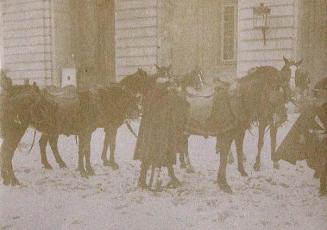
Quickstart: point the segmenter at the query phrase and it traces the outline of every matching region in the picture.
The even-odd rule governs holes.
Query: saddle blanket
[[[199,91],[192,88],[187,88],[186,90],[187,94],[186,98],[190,106],[190,110],[189,119],[197,121],[201,123],[205,123],[210,116],[212,112],[213,105],[214,99],[214,89],[212,88],[204,88]]]

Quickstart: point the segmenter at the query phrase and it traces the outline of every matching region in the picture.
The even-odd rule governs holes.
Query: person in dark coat
[[[293,126],[286,137],[276,151],[275,156],[278,160],[285,160],[292,164],[296,164],[296,161],[302,160],[306,160],[309,167],[315,171],[316,177],[320,177],[320,191],[321,195],[327,195],[327,132],[326,130],[327,102],[319,106],[308,106],[303,113],[302,113]]]
[[[141,187],[147,187],[146,182],[146,173],[149,167],[152,166],[152,170],[155,168],[167,167],[172,181],[179,183],[175,175],[174,176],[173,166],[176,162],[176,154],[183,137],[183,133],[186,122],[186,114],[188,105],[185,99],[178,92],[177,88],[173,86],[167,78],[158,78],[153,89],[149,91],[144,100],[144,109],[135,150],[134,155],[134,160],[140,160],[142,163],[140,176],[138,185]]]

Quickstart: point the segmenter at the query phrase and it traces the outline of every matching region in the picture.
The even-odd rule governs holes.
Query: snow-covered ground
[[[22,185],[18,187],[6,187],[0,184],[0,229],[163,229],[275,229],[304,229],[327,230],[327,198],[321,198],[318,193],[319,181],[313,178],[313,171],[307,167],[305,162],[300,162],[295,166],[281,161],[281,170],[273,170],[270,160],[269,137],[266,141],[262,158],[263,165],[261,172],[255,172],[252,167],[255,160],[257,137],[256,130],[252,130],[255,135],[247,134],[244,149],[247,156],[246,168],[249,174],[248,178],[240,177],[235,164],[228,166],[228,179],[234,192],[232,195],[221,192],[214,182],[216,178],[219,158],[215,151],[215,141],[212,137],[207,139],[197,136],[190,137],[190,157],[197,172],[189,174],[176,167],[176,172],[183,184],[175,190],[167,189],[160,193],[144,191],[136,187],[139,171],[139,162],[132,160],[135,139],[124,126],[119,129],[117,148],[117,161],[120,165],[120,169],[116,171],[103,166],[100,157],[104,135],[102,130],[98,130],[93,134],[92,149],[92,162],[97,175],[88,179],[81,178],[76,170],[77,163],[77,148],[74,137],[60,137],[59,149],[69,169],[59,169],[49,148],[48,158],[54,169],[46,170],[42,168],[38,147],[36,144],[31,153],[27,153],[34,133],[30,129],[23,139],[22,144],[15,154],[14,163],[15,172]],[[294,117],[279,131],[278,139],[279,143],[286,134],[295,118]]]

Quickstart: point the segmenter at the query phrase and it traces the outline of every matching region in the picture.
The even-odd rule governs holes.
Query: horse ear
[[[37,84],[35,83],[37,82],[33,82],[32,86],[38,93],[40,90]]]
[[[283,58],[285,65],[290,65],[290,62],[284,55]]]
[[[303,61],[303,59],[302,59],[294,64],[296,65],[294,66],[298,66],[297,67],[301,65]]]
[[[6,90],[10,89],[12,86],[12,84],[13,86],[12,79],[8,77],[7,78],[6,71],[2,70],[1,71],[0,76],[1,74],[0,85],[1,87]]]

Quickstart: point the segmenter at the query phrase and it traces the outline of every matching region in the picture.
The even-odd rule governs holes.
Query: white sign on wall
[[[76,68],[63,68],[62,70],[61,87],[66,87],[64,86],[72,85],[77,86],[76,72]]]

